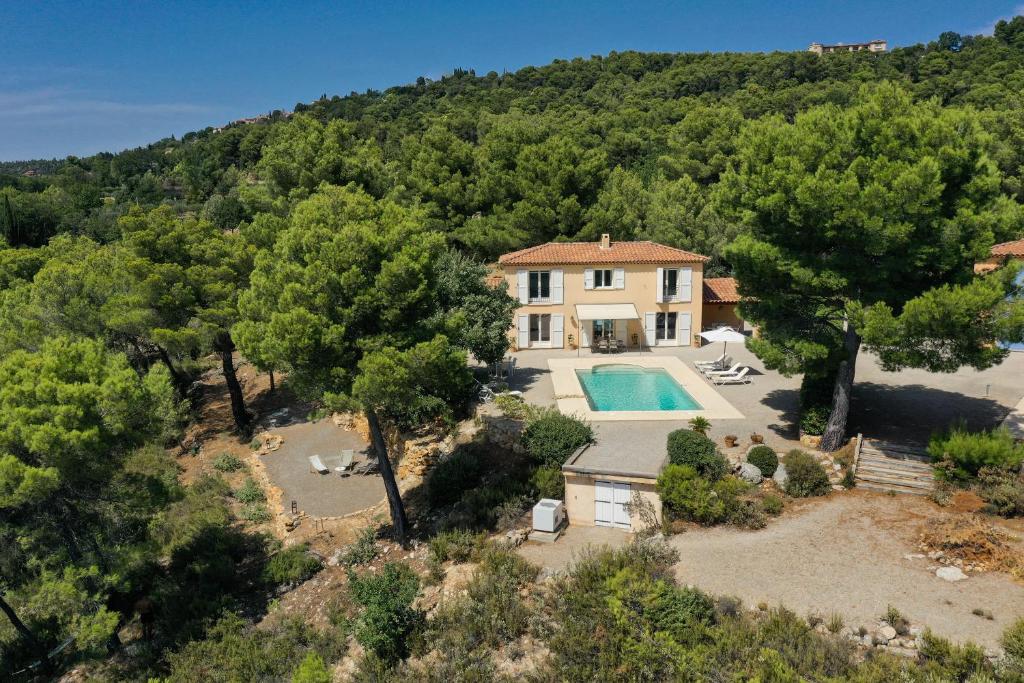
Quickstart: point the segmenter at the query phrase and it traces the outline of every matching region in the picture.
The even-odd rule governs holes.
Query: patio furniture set
[[[751,369],[739,363],[734,363],[731,357],[724,353],[713,361],[699,361],[695,362],[696,369],[707,379],[717,385],[750,383],[750,379],[747,376]]]

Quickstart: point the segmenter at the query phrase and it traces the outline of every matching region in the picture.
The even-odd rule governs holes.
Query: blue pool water
[[[627,365],[604,365],[584,370],[575,370],[592,411],[648,411],[671,410],[699,410],[703,408],[664,369]]]

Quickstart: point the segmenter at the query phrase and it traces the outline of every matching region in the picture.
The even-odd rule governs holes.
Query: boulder
[[[937,577],[950,582],[955,582],[967,579],[967,575],[959,568],[954,566],[945,566],[936,570],[936,575]]]
[[[757,466],[748,462],[742,462],[738,468],[737,475],[743,480],[751,484],[759,484],[763,479],[763,475]]]
[[[788,475],[784,464],[780,462],[775,472],[772,477],[773,480],[780,489],[784,488],[788,480]]]
[[[882,627],[878,630],[878,634],[880,639],[887,643],[897,637],[897,632],[895,628],[890,625],[887,625]]]

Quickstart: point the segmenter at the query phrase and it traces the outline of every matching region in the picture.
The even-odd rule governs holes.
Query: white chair
[[[733,360],[725,353],[724,353],[716,359],[708,361],[695,361],[694,365],[699,369],[704,370],[724,370]]]
[[[309,457],[310,471],[321,474],[328,474],[331,470],[324,465],[319,455],[318,454]]]
[[[743,367],[739,372],[730,374],[718,374],[711,376],[712,381],[717,385],[750,383],[750,380],[746,376],[750,369],[749,367]]]
[[[741,369],[742,365],[740,363],[736,363],[727,370],[711,370],[703,369],[701,370],[704,375],[710,378],[716,375],[723,375],[736,374]]]
[[[336,473],[340,474],[342,476],[348,476],[353,468],[354,464],[354,449],[343,449],[342,452],[341,464],[334,468]]]

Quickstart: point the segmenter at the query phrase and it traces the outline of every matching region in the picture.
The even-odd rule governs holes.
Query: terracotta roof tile
[[[734,278],[722,277],[724,278],[707,278],[703,280],[703,299],[704,303],[738,303],[741,298],[737,290],[737,284]]]
[[[708,257],[691,252],[648,241],[631,241],[627,242],[612,242],[610,248],[602,249],[599,242],[551,242],[502,255],[499,259],[500,265],[566,265],[648,263],[652,264],[667,263],[696,263],[708,261]]]
[[[1011,256],[1024,257],[1024,239],[997,244],[992,247],[990,252],[992,256]]]

